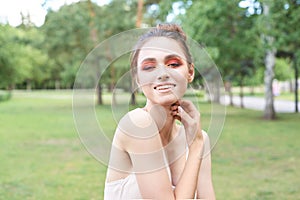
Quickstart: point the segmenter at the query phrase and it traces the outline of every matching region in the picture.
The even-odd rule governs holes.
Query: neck
[[[172,138],[172,134],[176,124],[175,125],[175,120],[170,111],[171,107],[171,105],[157,105],[159,104],[154,105],[148,102],[147,103],[144,109],[148,111],[152,117],[156,124],[159,130],[160,135],[164,146],[169,143]]]

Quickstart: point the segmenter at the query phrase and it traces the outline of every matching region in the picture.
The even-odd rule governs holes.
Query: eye
[[[178,63],[169,63],[171,64],[167,64],[167,66],[172,67],[179,67],[181,65]]]
[[[166,66],[174,68],[178,67],[182,65],[182,62],[180,60],[176,59],[171,59],[166,62]]]
[[[148,66],[144,66],[143,65],[142,70],[147,71],[148,71],[154,68],[156,66],[146,65]]]
[[[146,62],[142,63],[142,67],[141,65],[142,70],[147,71],[151,70],[155,68],[156,64],[155,62]]]

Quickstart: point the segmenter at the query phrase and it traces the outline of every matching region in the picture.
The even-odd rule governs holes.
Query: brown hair
[[[156,27],[151,29],[140,37],[132,53],[130,58],[131,64],[131,68],[133,77],[136,77],[135,76],[137,72],[137,62],[140,50],[145,43],[152,38],[157,37],[164,37],[172,39],[178,42],[179,45],[182,49],[185,55],[188,64],[189,64],[193,63],[191,54],[187,45],[187,39],[186,35],[180,26],[175,24],[158,24]]]

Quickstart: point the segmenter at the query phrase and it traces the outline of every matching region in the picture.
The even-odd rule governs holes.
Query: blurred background
[[[300,199],[300,174],[297,169],[300,165],[299,119],[298,96],[300,53],[300,0],[213,0],[209,1],[197,0],[81,0],[29,0],[23,1],[13,0],[0,2],[0,151],[0,199],[102,199],[106,167],[91,157],[79,142],[72,117],[72,91],[78,69],[90,51],[107,38],[124,31],[136,28],[147,28],[155,26],[159,23],[176,23],[182,26],[187,35],[205,49],[217,66],[222,76],[225,93],[207,94],[205,82],[200,74],[196,74],[196,78],[192,86],[195,90],[186,96],[198,96],[201,100],[198,106],[202,109],[204,124],[209,124],[210,105],[213,103],[227,105],[226,121],[219,142],[213,150],[213,175],[217,199],[278,199]],[[99,120],[107,124],[105,131],[110,132],[112,137],[116,125],[111,116],[110,106],[113,102],[112,93],[118,81],[129,69],[128,54],[111,63],[102,76],[98,86],[96,112]],[[121,94],[130,95],[132,107],[142,105],[144,101],[142,94],[137,93],[131,94],[131,81],[118,85]]]

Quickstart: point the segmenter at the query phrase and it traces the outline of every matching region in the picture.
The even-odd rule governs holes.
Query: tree
[[[279,81],[287,81],[292,79],[293,77],[292,63],[291,59],[287,58],[277,58],[278,54],[276,54],[275,66],[274,73],[274,78]]]
[[[48,58],[46,53],[42,49],[40,45],[43,38],[39,32],[35,27],[31,27],[25,30],[23,27],[19,27],[15,28],[6,25],[0,27],[1,31],[0,36],[0,42],[2,47],[5,47],[0,49],[0,81],[1,79],[0,87],[7,87],[11,89],[15,87],[16,84],[27,84],[28,89],[30,89],[32,84],[40,84],[48,78]]]
[[[274,100],[272,86],[274,75],[275,58],[276,50],[274,43],[274,38],[271,33],[274,29],[273,25],[274,23],[270,11],[270,4],[268,1],[267,3],[263,3],[263,14],[261,17],[261,24],[260,24],[262,36],[265,47],[265,71],[264,75],[265,93],[265,100],[264,119],[271,120],[275,119],[276,115],[274,107]]]
[[[12,88],[17,81],[18,83],[18,77],[17,64],[16,66],[17,60],[17,56],[19,52],[19,45],[16,43],[14,43],[14,38],[15,38],[17,34],[17,29],[13,28],[8,25],[0,25],[0,47],[1,45],[0,52],[0,88],[8,88],[12,89]]]
[[[256,16],[247,16],[245,9],[238,6],[239,0],[232,1],[221,0],[217,1],[194,1],[186,10],[186,14],[182,18],[182,23],[189,36],[197,41],[198,43],[203,44],[207,47],[217,49],[219,53],[215,61],[225,80],[230,82],[234,81],[238,78],[240,79],[239,83],[242,84],[244,77],[252,74],[250,73],[246,73],[254,70],[258,66],[256,63],[258,59],[259,55],[260,44],[259,37],[255,28],[255,24]],[[250,61],[254,65],[244,65],[244,63],[249,63]],[[215,99],[215,101],[219,101],[219,99]]]
[[[88,26],[90,18],[88,11],[88,4],[85,2],[79,2],[79,3],[68,5],[63,6],[56,12],[50,10],[47,15],[42,30],[46,38],[45,45],[48,52],[49,57],[53,59],[54,65],[51,71],[51,79],[55,81],[58,88],[61,83],[65,87],[72,87],[75,77],[78,67],[79,69],[80,64],[85,57],[92,48],[92,43],[89,37],[90,31]]]
[[[295,83],[295,112],[298,112],[298,82],[297,82],[299,75],[298,76],[299,70],[299,60],[300,52],[299,48],[300,44],[300,40],[299,36],[300,32],[299,22],[300,18],[300,2],[296,0],[290,0],[278,1],[272,5],[271,9],[273,14],[273,18],[276,23],[274,23],[274,30],[273,35],[275,39],[275,45],[277,49],[276,57],[289,58],[293,63],[294,69],[295,75],[294,73]]]
[[[16,41],[20,46],[21,54],[19,58],[19,62],[18,66],[20,66],[19,70],[23,73],[24,81],[27,89],[31,89],[33,87],[37,87],[43,85],[44,81],[46,81],[50,76],[51,61],[48,57],[47,53],[43,47],[44,41],[44,36],[36,26],[35,28],[30,21],[30,17],[27,15],[28,20],[25,20],[23,15],[23,23],[17,28],[19,31],[19,35],[17,39],[16,37]]]
[[[123,1],[113,0],[107,5],[103,7],[103,15],[106,16],[102,19],[97,17],[98,20],[96,24],[101,24],[101,27],[99,27],[102,33],[104,33],[103,37],[108,38],[116,34],[118,34],[124,31],[135,28],[137,26],[141,26],[142,20],[143,1],[140,0],[137,6],[137,3],[133,1],[127,1],[129,0]],[[108,88],[111,92],[115,86],[117,81],[123,74],[119,73],[121,71],[125,71],[124,68],[129,69],[128,65],[118,65],[118,71],[116,68],[115,61],[111,59],[114,57],[114,46],[108,45],[107,44],[105,52],[105,58],[110,64],[108,68],[109,72],[102,75],[107,76],[103,79],[104,84],[108,82],[109,84]],[[135,93],[136,92],[132,91],[131,104],[135,104]],[[113,103],[117,103],[114,95],[113,97]],[[122,15],[117,14],[122,12]]]
[[[300,42],[299,37],[299,28],[300,12],[300,5],[299,1],[291,0],[277,1],[269,1],[261,1],[264,6],[264,14],[259,17],[259,26],[265,46],[266,53],[265,62],[266,66],[265,75],[265,82],[266,94],[265,92],[266,105],[264,113],[264,118],[269,119],[275,119],[276,116],[273,104],[272,82],[274,77],[275,56],[282,58],[287,58],[293,60],[295,68],[295,79],[299,78],[298,77],[297,72],[297,62],[295,62],[299,49]],[[297,92],[297,88],[295,91],[295,109],[297,113],[297,109],[298,111],[297,104],[298,96]]]

